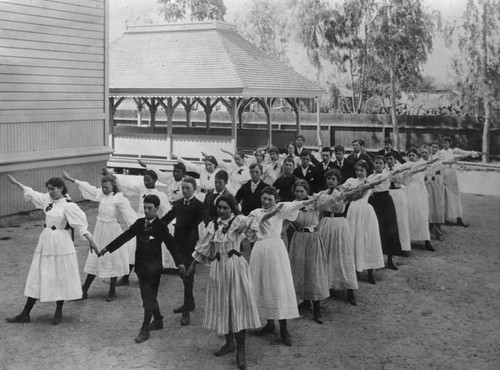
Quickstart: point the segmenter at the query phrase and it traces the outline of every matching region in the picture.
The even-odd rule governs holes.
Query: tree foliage
[[[226,13],[226,9],[223,0],[157,0],[161,7],[160,13],[163,14],[165,20],[169,23],[190,19],[192,21],[216,20],[223,21]]]

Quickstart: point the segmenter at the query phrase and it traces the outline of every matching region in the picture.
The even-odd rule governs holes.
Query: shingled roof
[[[109,75],[110,96],[191,97],[211,96],[224,97],[279,97],[310,98],[322,95],[323,90],[288,66],[273,58],[240,36],[232,25],[220,22],[200,22],[202,23],[132,26],[120,39],[110,44]]]

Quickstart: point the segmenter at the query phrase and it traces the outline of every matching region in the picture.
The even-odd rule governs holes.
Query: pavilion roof
[[[199,23],[133,26],[119,39],[110,45],[109,64],[109,78],[110,96],[163,97],[202,97],[206,96],[229,97],[276,97],[309,98],[322,95],[324,91],[315,84],[288,66],[275,59],[240,36],[232,25],[225,23],[212,21]]]

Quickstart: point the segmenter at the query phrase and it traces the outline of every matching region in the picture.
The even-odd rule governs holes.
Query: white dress
[[[231,194],[236,194],[241,187],[246,182],[251,179],[249,167],[247,165],[239,166],[234,163],[228,164],[221,161],[220,167],[228,172],[229,180],[227,188]]]
[[[172,208],[166,194],[155,188],[151,189],[146,188],[143,184],[133,180],[126,176],[116,176],[118,186],[121,191],[126,190],[131,193],[139,194],[139,200],[137,212],[137,217],[140,218],[144,217],[144,198],[148,195],[152,194],[158,196],[160,200],[160,204],[157,217],[161,218]],[[129,264],[134,266],[135,264],[136,241],[134,237],[128,244]],[[163,252],[169,252],[163,244]]]
[[[261,229],[259,224],[265,214],[273,210],[256,209],[248,215],[249,229],[249,240],[256,240],[250,259],[250,269],[256,301],[260,316],[269,319],[291,319],[299,317],[297,302],[288,253],[281,238],[281,234],[283,219],[294,220],[298,215],[298,209],[302,206],[300,201],[293,203],[283,203],[283,208],[274,216],[264,222]]]
[[[130,203],[120,191],[114,194],[105,195],[100,188],[95,187],[86,182],[76,180],[76,183],[83,197],[88,200],[99,202],[97,219],[93,237],[98,249],[101,250],[118,236],[122,234],[123,230],[118,222],[117,217],[120,213],[128,229],[135,222],[137,218],[135,211],[131,208]],[[89,253],[87,259],[84,269],[85,273],[98,276],[100,278],[108,278],[126,275],[129,273],[129,250],[132,246],[127,246],[119,249],[114,253],[108,253],[101,257],[97,257],[96,253]]]
[[[192,255],[195,260],[201,263],[210,264],[210,270],[206,298],[205,312],[203,326],[208,329],[213,329],[222,335],[231,332],[238,332],[245,329],[255,329],[260,327],[260,321],[253,290],[250,272],[247,261],[239,252],[241,243],[245,236],[243,232],[246,226],[244,216],[239,215],[226,220],[218,220],[210,222],[206,228],[202,227],[199,240]]]
[[[367,191],[361,199],[351,201],[347,213],[347,221],[349,225],[351,238],[353,243],[354,257],[356,270],[360,272],[369,269],[376,269],[384,267],[384,261],[377,217],[373,208],[367,201],[372,191]],[[365,182],[357,178],[350,178],[343,185],[346,189],[360,185]]]
[[[405,176],[405,190],[408,202],[408,214],[410,237],[411,241],[423,241],[430,240],[429,224],[429,211],[428,194],[425,182],[425,172],[419,172],[409,176]],[[424,160],[419,160],[418,162],[414,162],[414,166],[422,164]]]
[[[24,292],[25,296],[38,299],[42,302],[80,299],[82,295],[82,290],[76,251],[72,240],[70,231],[66,228],[68,224],[81,236],[91,234],[87,230],[88,225],[85,213],[74,203],[65,198],[53,200],[48,193],[39,193],[28,187],[24,187],[24,199],[32,202],[36,208],[45,210],[45,226],[39,238],[28,275]]]
[[[389,190],[389,193],[393,201],[395,206],[398,229],[401,246],[402,251],[411,251],[411,244],[409,228],[408,211],[408,203],[406,193],[403,186],[400,181],[401,176],[396,176],[396,179]],[[392,169],[386,168],[386,171],[391,171],[391,170],[400,168],[402,165],[397,162]],[[405,162],[404,166],[407,166]]]

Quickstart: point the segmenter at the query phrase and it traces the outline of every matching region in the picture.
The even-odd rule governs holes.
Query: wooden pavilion
[[[110,45],[110,111],[109,124],[114,144],[119,140],[127,140],[130,148],[135,148],[145,154],[163,155],[173,152],[187,155],[183,150],[187,144],[204,145],[214,142],[218,145],[222,142],[230,149],[270,144],[273,138],[271,109],[279,97],[288,103],[296,115],[296,125],[292,135],[300,131],[300,99],[318,98],[324,91],[288,66],[271,57],[239,35],[232,24],[211,21],[201,23],[133,26],[118,40]],[[115,111],[125,99],[133,99],[139,110],[143,107],[149,110],[150,122],[149,127],[122,127],[115,124]],[[253,102],[259,104],[264,110],[267,120],[265,129],[242,129],[244,109]],[[230,126],[223,129],[212,125],[213,110],[219,103],[224,105],[230,116]],[[191,117],[194,104],[203,107],[206,123],[203,128],[193,126]],[[174,112],[181,107],[185,110],[184,127],[174,127]],[[164,111],[167,119],[166,125],[157,125],[158,111],[161,107]]]

